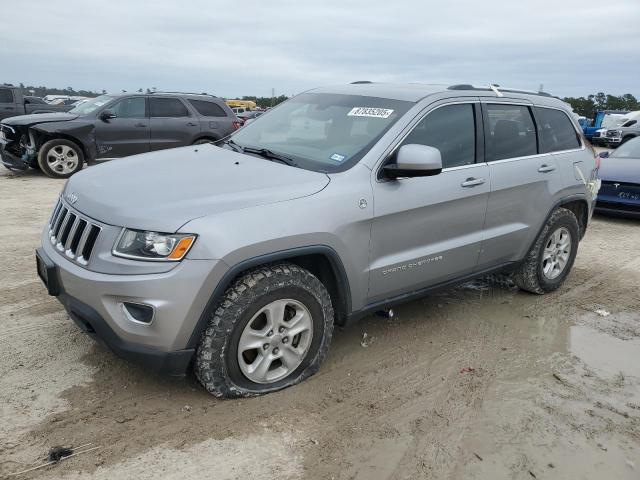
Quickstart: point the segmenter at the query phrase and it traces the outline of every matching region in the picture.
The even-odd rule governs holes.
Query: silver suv
[[[598,186],[595,154],[585,144],[567,105],[547,95],[469,86],[396,85],[360,83],[307,91],[269,111],[218,146],[208,144],[155,152],[85,170],[69,180],[43,234],[37,257],[38,272],[51,294],[56,296],[81,328],[122,356],[170,374],[183,374],[192,363],[197,376],[208,391],[220,397],[250,396],[278,390],[297,383],[316,372],[327,354],[334,327],[444,286],[497,271],[508,271],[521,289],[540,294],[557,289],[567,277],[590,219]]]

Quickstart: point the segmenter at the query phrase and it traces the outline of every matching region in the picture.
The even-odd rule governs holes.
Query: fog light
[[[154,312],[153,307],[145,304],[127,302],[123,302],[122,306],[125,313],[129,318],[129,320],[140,323],[148,325],[152,323]]]

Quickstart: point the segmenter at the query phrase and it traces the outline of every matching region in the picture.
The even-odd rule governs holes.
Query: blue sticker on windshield
[[[333,153],[329,158],[334,161],[340,163],[346,158],[346,157],[347,156],[336,153]]]

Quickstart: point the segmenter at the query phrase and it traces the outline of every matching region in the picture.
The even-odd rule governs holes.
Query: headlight
[[[180,261],[187,253],[196,239],[196,235],[190,234],[168,234],[150,231],[140,231],[127,229],[123,229],[114,246],[112,253],[116,256],[141,260],[164,261]]]
[[[619,130],[608,130],[607,132],[607,136],[614,137],[620,137],[622,134],[623,133]]]

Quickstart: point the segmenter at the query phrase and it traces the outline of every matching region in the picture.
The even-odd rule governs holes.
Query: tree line
[[[586,97],[566,97],[562,99],[571,105],[575,113],[588,118],[594,118],[596,110],[618,110],[633,111],[640,110],[640,102],[630,93],[618,96],[603,93],[603,92],[589,95]]]

